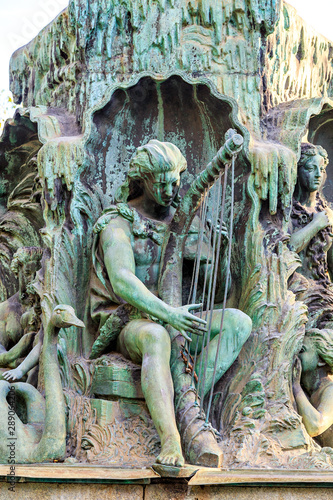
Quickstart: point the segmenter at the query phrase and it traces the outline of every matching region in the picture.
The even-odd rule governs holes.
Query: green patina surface
[[[0,142],[0,280],[2,344],[6,352],[0,354],[2,372],[30,373],[25,383],[44,409],[38,416],[38,430],[31,431],[27,414],[21,409],[19,425],[31,444],[18,452],[23,462],[69,458],[94,463],[149,464],[158,453],[162,462],[182,464],[183,455],[192,462],[218,465],[223,450],[225,467],[333,468],[329,437],[323,435],[324,451],[311,437],[328,429],[332,413],[329,402],[331,294],[330,253],[330,203],[333,197],[333,172],[328,164],[324,195],[312,202],[294,187],[300,185],[300,146],[303,136],[327,149],[328,157],[333,163],[332,43],[307,26],[289,5],[280,1],[265,3],[253,0],[157,1],[124,1],[71,0],[68,7],[28,45],[13,54],[10,67],[11,87],[16,101],[25,107],[6,123]],[[252,319],[252,331],[247,341],[249,323],[227,369],[215,386],[210,419],[223,438],[219,446],[209,429],[197,433],[195,396],[185,389],[194,384],[181,355],[182,336],[199,321],[182,304],[187,285],[181,258],[190,248],[192,216],[200,204],[202,192],[231,158],[213,159],[230,127],[244,138],[244,146],[235,163],[234,206],[231,212],[231,185],[227,185],[225,221],[229,227],[232,212],[234,229],[231,245],[231,283],[226,307],[239,312],[239,323]],[[174,144],[186,159],[189,167],[182,177],[180,192],[183,200],[175,213],[163,209],[163,196],[174,198],[172,183],[180,180],[140,171],[135,180],[142,192],[128,202],[139,217],[121,216],[112,217],[101,233],[103,276],[117,289],[114,293],[131,306],[117,323],[120,335],[116,346],[113,321],[94,323],[89,302],[96,221],[110,205],[115,206],[117,192],[131,172],[130,161],[137,149],[153,139]],[[20,247],[37,247],[44,256],[24,304],[21,279],[11,270],[11,260]],[[56,304],[69,304],[86,324],[82,331],[72,321],[59,330],[52,313]],[[294,361],[301,349],[311,351],[318,364],[310,369],[302,351],[293,377]],[[312,274],[320,253],[326,285]],[[135,329],[142,332],[142,345],[132,346],[134,335],[127,323],[135,322]],[[7,382],[1,380],[3,403],[0,410],[6,413]],[[215,186],[209,198],[208,218],[214,213]],[[151,359],[158,331],[160,354]],[[223,282],[224,257],[221,252],[219,281]],[[160,383],[166,390],[164,401],[156,394]],[[140,373],[137,364],[147,355],[149,360]],[[163,433],[164,420],[170,421],[172,429]],[[165,436],[175,437],[166,451]],[[326,298],[317,305],[316,293]],[[65,421],[67,426],[67,451],[65,447]],[[313,192],[323,192],[319,183]],[[210,171],[202,172],[211,160]],[[164,181],[159,193],[153,190]],[[172,394],[175,390],[175,419]],[[187,245],[183,235],[190,231]],[[153,320],[156,328],[146,328]],[[311,399],[306,404],[304,390]],[[150,413],[141,399],[145,397]],[[103,388],[103,376],[109,377]]]

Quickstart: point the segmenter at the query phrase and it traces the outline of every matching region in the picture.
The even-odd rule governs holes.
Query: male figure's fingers
[[[188,328],[192,328],[197,329],[204,332],[207,330],[207,323],[204,319],[203,321],[205,322],[199,321],[197,320],[200,319],[195,316],[191,315],[189,315],[184,323],[185,327]]]
[[[198,335],[203,336],[206,331],[205,329],[201,329],[201,328],[196,326],[196,325],[193,324],[187,327],[187,331],[188,331],[196,335]]]
[[[193,310],[199,309],[204,305],[201,303],[199,304],[191,304],[187,307],[188,311]]]
[[[202,318],[200,318],[189,313],[190,314],[189,319],[191,319],[193,322],[198,323],[205,325],[207,325],[207,321]]]
[[[195,329],[191,330],[192,333],[198,336],[203,336],[204,334],[202,331],[194,330]]]
[[[192,342],[192,339],[188,336],[184,330],[181,330],[180,332],[183,337],[190,342]]]
[[[203,332],[201,333],[203,334],[207,332],[207,329],[203,327],[201,327],[197,325],[193,324],[193,326],[192,324],[193,328],[199,332]]]

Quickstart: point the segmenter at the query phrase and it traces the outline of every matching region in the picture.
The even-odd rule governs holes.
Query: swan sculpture
[[[0,379],[0,463],[7,463],[11,450],[14,450],[15,463],[37,463],[64,459],[66,451],[66,427],[64,399],[57,357],[57,342],[58,334],[61,328],[67,328],[71,326],[84,327],[84,323],[76,317],[74,309],[67,305],[59,305],[54,308],[45,330],[41,359],[41,366],[43,371],[45,387],[45,397],[31,385],[23,382],[10,383]]]

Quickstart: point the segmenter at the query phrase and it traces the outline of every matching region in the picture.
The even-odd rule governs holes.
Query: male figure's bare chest
[[[147,287],[152,293],[157,293],[158,282],[160,269],[162,246],[148,237],[144,238],[132,237],[132,246],[135,262],[135,274]]]

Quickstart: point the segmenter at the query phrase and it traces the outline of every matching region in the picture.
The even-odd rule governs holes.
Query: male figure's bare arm
[[[33,349],[32,349],[28,355],[18,367],[12,370],[7,371],[3,373],[3,378],[9,381],[19,380],[33,368],[39,363],[40,354],[41,352],[42,343],[40,340]]]
[[[31,332],[26,334],[20,339],[18,343],[13,346],[10,350],[0,354],[0,365],[5,367],[14,361],[26,355],[30,349],[33,342],[35,336],[35,332]]]
[[[147,313],[156,317],[163,321],[172,325],[182,333],[186,330],[194,333],[198,333],[198,328],[197,323],[205,323],[204,321],[188,312],[189,306],[185,306],[188,308],[174,308],[164,302],[154,295],[135,275],[135,260],[130,238],[130,230],[126,222],[118,218],[111,221],[108,225],[101,233],[101,244],[104,255],[104,260],[110,281],[115,293],[124,300],[130,304],[136,307],[141,311]]]

